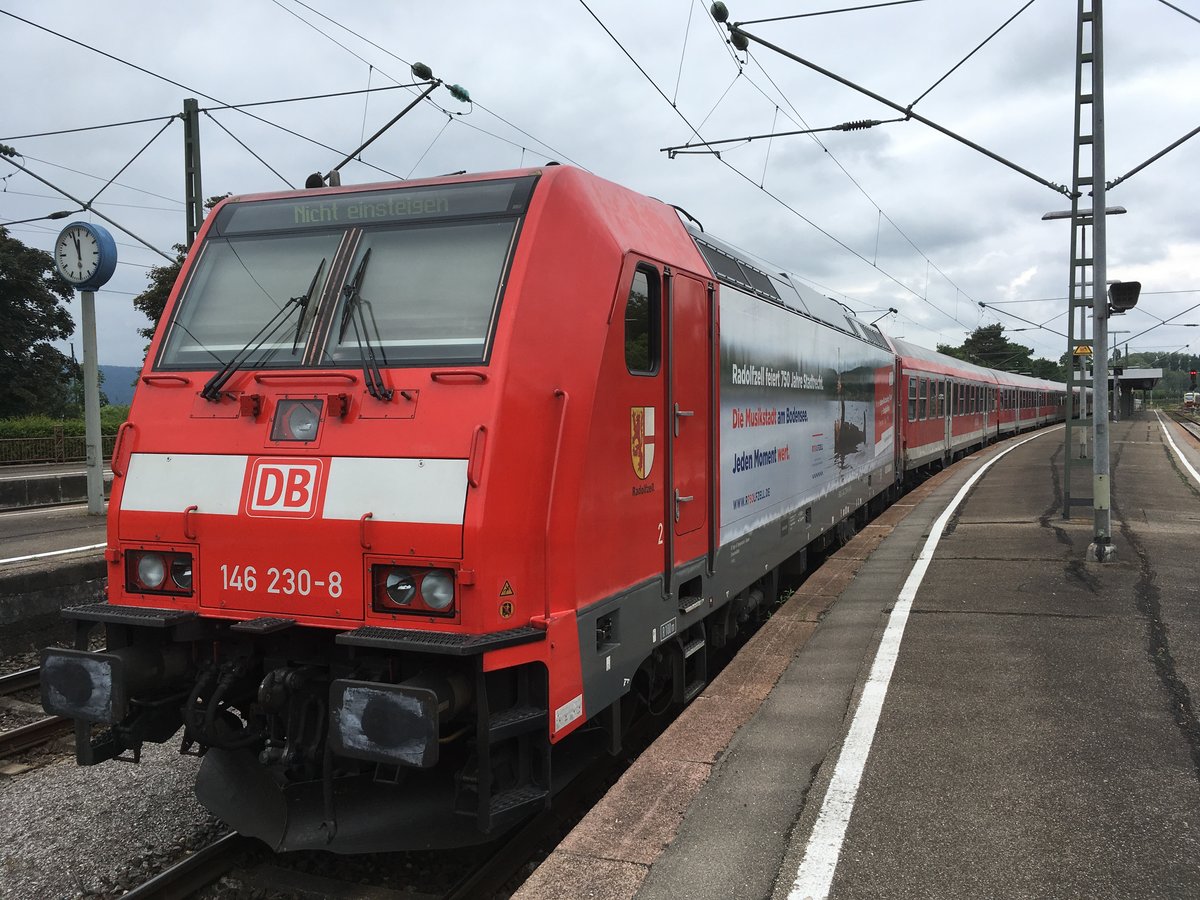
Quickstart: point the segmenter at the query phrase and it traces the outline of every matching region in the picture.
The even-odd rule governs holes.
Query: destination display
[[[221,236],[307,228],[336,228],[482,215],[519,215],[525,211],[535,177],[480,182],[335,194],[315,194],[298,198],[230,204],[224,207],[214,227],[214,234]]]
[[[795,328],[796,314],[725,285],[721,291],[721,544],[807,505],[848,481],[891,460],[894,415],[891,406],[892,358],[887,351],[813,322],[810,328]]]

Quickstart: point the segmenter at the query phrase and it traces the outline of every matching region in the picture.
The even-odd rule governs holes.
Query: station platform
[[[88,496],[86,465],[82,463],[16,465],[0,467],[0,510],[25,509],[86,501]],[[102,471],[105,497],[111,492],[113,474],[106,461]]]
[[[1090,507],[1062,519],[1062,427],[995,444],[944,471],[885,512],[819,568],[528,879],[514,898],[593,898],[597,900],[1037,897],[1200,898],[1200,581],[1195,560],[1200,534],[1200,449],[1182,430],[1149,410],[1111,426],[1113,562],[1088,562],[1094,520]],[[1072,473],[1073,487],[1091,477]]]

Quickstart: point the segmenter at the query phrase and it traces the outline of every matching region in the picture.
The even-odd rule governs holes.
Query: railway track
[[[260,841],[232,832],[183,859],[126,894],[122,900],[182,900],[210,888],[226,876],[238,884],[236,896],[258,896],[265,891],[302,900],[452,900],[485,900],[503,892],[527,863],[553,847],[625,767],[619,761],[613,760],[576,778],[559,795],[554,808],[529,820],[501,839],[448,886],[417,886],[404,889],[364,884],[362,873],[351,866],[346,878],[315,874],[293,864],[304,852],[275,856]],[[410,854],[397,854],[409,860]]]
[[[1172,418],[1182,427],[1186,430],[1193,439],[1200,441],[1200,419],[1197,419],[1194,415],[1180,411],[1171,414]]]
[[[6,758],[50,742],[70,730],[71,720],[58,716],[48,716],[0,733],[0,758]],[[0,696],[7,696],[36,688],[39,682],[39,667],[33,667],[0,676]]]
[[[231,832],[183,859],[124,895],[124,900],[181,900],[214,883],[233,869],[245,854],[256,849],[257,842],[236,832]]]
[[[39,683],[40,669],[36,666],[6,674],[0,676],[0,695],[8,695],[37,687]]]

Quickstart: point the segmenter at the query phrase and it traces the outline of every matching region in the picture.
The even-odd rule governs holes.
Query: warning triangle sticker
[[[503,585],[499,595],[501,597],[513,596],[515,593],[509,581],[506,580]]]

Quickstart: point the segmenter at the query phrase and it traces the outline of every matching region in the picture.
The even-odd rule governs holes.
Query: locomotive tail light
[[[453,571],[445,568],[425,568],[384,564],[372,565],[372,608],[378,613],[406,613],[449,617],[455,615],[455,580]]]
[[[126,590],[135,593],[149,593],[182,596],[190,596],[193,592],[193,557],[191,553],[174,551],[142,550],[131,550],[126,553]]]
[[[321,419],[323,400],[315,398],[289,399],[281,400],[277,403],[270,436],[271,441],[311,442],[316,439]]]
[[[190,593],[192,588],[192,559],[190,554],[178,554],[172,562],[170,569],[170,577],[173,585]]]
[[[119,655],[75,650],[49,648],[43,651],[40,677],[42,706],[48,713],[91,722],[116,723],[125,719],[128,706],[124,674],[124,661]]]

